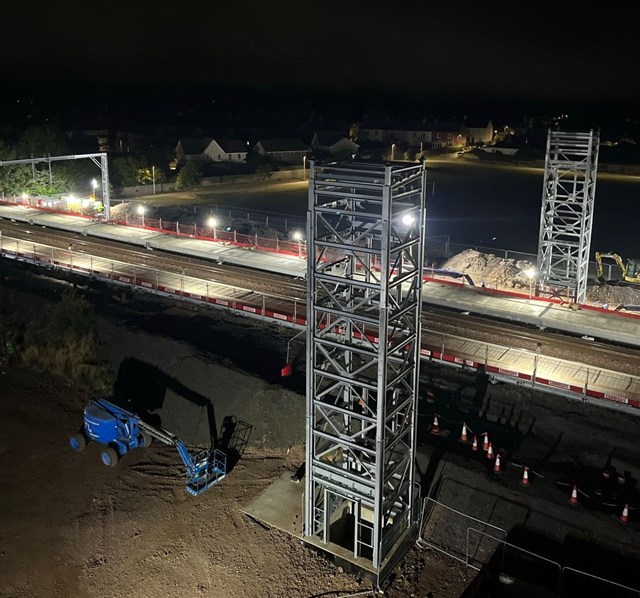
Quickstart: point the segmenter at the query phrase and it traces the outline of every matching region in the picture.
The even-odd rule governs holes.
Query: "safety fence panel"
[[[501,545],[501,540],[476,532],[477,528],[488,530],[505,539],[507,531],[429,497],[423,501],[423,521],[418,544],[432,548],[478,571],[485,565],[489,563]]]

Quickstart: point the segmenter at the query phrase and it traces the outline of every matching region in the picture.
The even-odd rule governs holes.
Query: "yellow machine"
[[[603,283],[632,284],[636,284],[640,285],[640,259],[632,258],[625,260],[618,254],[610,252],[596,252],[595,257],[597,272],[597,277],[599,281]],[[603,260],[612,260],[621,271],[621,279],[617,280],[613,279],[604,279]]]

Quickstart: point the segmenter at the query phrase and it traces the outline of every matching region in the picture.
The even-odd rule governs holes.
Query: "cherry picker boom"
[[[226,454],[218,449],[203,449],[192,455],[183,441],[173,434],[165,430],[153,427],[142,421],[140,417],[102,398],[91,400],[84,410],[84,420],[80,431],[69,438],[69,444],[74,451],[81,451],[92,441],[104,445],[99,456],[104,466],[113,467],[123,455],[135,448],[145,448],[149,446],[153,438],[176,448],[186,470],[186,491],[195,496],[201,494],[226,476]]]

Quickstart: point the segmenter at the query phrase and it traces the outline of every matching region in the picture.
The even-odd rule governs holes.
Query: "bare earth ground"
[[[230,420],[245,434],[236,465],[219,484],[197,498],[185,493],[182,464],[174,448],[155,443],[148,450],[131,452],[112,470],[99,464],[97,447],[89,445],[84,453],[72,453],[66,439],[78,429],[89,395],[59,379],[3,362],[0,380],[0,598],[132,597],[284,597],[346,596],[370,590],[370,584],[314,552],[293,537],[256,522],[241,511],[276,479],[293,471],[303,462],[304,397],[300,394],[304,345],[292,344],[298,379],[279,380],[279,369],[290,333],[246,321],[150,301],[118,306],[114,298],[95,295],[102,355],[113,369],[117,391],[160,418],[162,425],[194,445],[204,445],[213,432],[221,438]],[[470,380],[431,371],[436,403],[420,402],[420,481],[439,502],[506,530],[521,527],[547,538],[566,553],[568,544],[598,542],[610,560],[624,564],[630,572],[636,570],[640,534],[637,522],[637,480],[640,475],[637,418],[503,385],[490,388],[480,414],[464,411],[460,394]],[[437,551],[414,546],[383,587],[385,596],[459,598],[477,573]],[[607,458],[630,479],[631,519],[625,527],[618,522],[620,496],[610,510],[569,506],[570,482],[582,475],[581,504],[597,496],[587,474],[595,472],[597,480]],[[438,506],[427,523],[427,540],[453,550],[453,540],[464,537],[470,522]],[[493,475],[487,461],[456,440],[464,417],[473,435],[488,430],[504,458],[504,474]],[[4,313],[45,314],[45,304],[16,284],[13,272],[1,280],[0,299]],[[526,489],[519,485],[523,462],[531,465],[533,485]],[[441,416],[442,437],[429,434],[435,408]]]
[[[293,473],[303,461],[304,398],[294,391],[269,383],[196,346],[135,328],[139,318],[151,329],[156,326],[151,312],[100,321],[102,351],[117,373],[120,392],[134,392],[153,385],[152,401],[162,394],[154,412],[162,414],[162,426],[184,438],[190,445],[206,446],[208,438],[207,401],[214,405],[215,424],[220,432],[228,415],[246,424],[250,433],[241,458],[226,478],[197,498],[185,492],[183,465],[175,449],[155,442],[149,449],[129,452],[113,469],[100,464],[98,447],[90,444],[83,453],[73,453],[68,446],[68,435],[76,432],[82,420],[82,411],[91,396],[61,380],[5,361],[0,369],[0,598],[134,597],[283,597],[344,596],[368,590],[372,585],[346,572],[284,532],[268,528],[245,515],[241,510],[282,474]],[[471,577],[462,566],[451,565],[448,559],[418,549],[400,568],[388,597],[422,595],[436,587],[440,596],[458,596]],[[7,278],[0,290],[2,307],[44,313],[44,304],[27,293],[6,289]],[[176,309],[169,308],[164,319],[170,321]],[[185,327],[193,314],[181,314]]]

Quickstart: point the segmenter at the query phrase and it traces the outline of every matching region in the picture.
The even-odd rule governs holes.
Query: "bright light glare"
[[[94,177],[91,182],[92,187],[94,190],[98,187],[98,183],[96,179]]]
[[[410,226],[415,220],[412,214],[405,214],[402,218],[402,223],[406,226]]]
[[[208,220],[208,226],[212,228],[216,227],[218,223],[217,222],[216,218],[212,217],[211,216]]]
[[[530,278],[533,278],[536,274],[536,269],[533,267],[531,267],[525,270],[524,271],[525,275]]]
[[[145,207],[141,205],[137,207],[137,212],[142,215],[143,214],[145,213]]]
[[[293,233],[293,239],[298,241],[302,239],[302,234],[298,231],[297,231]]]

